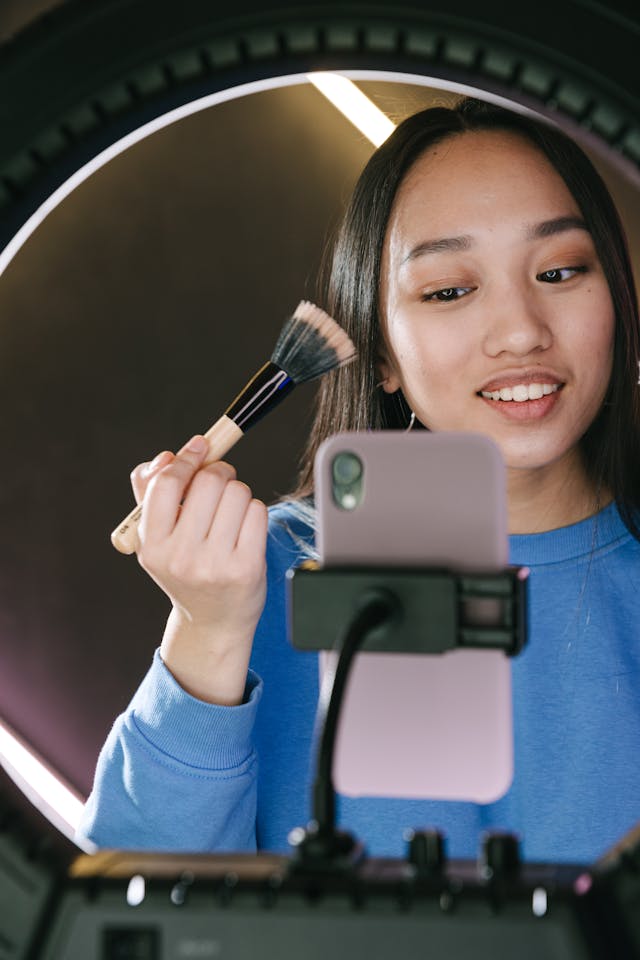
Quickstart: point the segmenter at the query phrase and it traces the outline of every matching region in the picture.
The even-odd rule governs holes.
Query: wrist
[[[169,617],[160,648],[160,655],[165,665],[183,689],[192,696],[209,703],[231,706],[243,703],[253,633],[251,629],[230,631],[220,625],[200,624],[184,616],[179,609],[174,607]]]

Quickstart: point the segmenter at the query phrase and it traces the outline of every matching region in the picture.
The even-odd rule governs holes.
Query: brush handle
[[[242,436],[243,432],[232,419],[225,414],[204,434],[208,442],[208,449],[201,467],[221,460]],[[133,509],[111,534],[111,541],[114,547],[123,554],[129,554],[134,553],[138,545],[138,527],[142,514],[142,504]]]

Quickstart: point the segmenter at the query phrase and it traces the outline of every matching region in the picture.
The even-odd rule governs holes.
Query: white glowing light
[[[315,72],[307,75],[310,82],[357,128],[377,147],[388,138],[395,128],[395,124],[347,77],[337,74],[322,72]]]
[[[41,758],[2,723],[0,723],[0,763],[7,773],[34,806],[61,832],[70,839],[74,839],[83,806],[83,798],[50,769]]]
[[[532,911],[535,916],[540,917],[544,916],[547,912],[548,906],[548,902],[547,891],[543,888],[539,887],[534,889],[532,897]]]
[[[126,901],[129,906],[138,906],[144,901],[146,893],[146,886],[144,877],[141,875],[134,875],[131,878],[127,887],[126,897]]]

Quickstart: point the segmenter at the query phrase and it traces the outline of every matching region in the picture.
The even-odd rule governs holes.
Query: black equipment
[[[477,861],[448,860],[443,836],[437,831],[416,829],[407,834],[406,859],[367,858],[361,842],[335,828],[331,779],[332,733],[322,744],[314,797],[315,823],[292,832],[293,856],[140,854],[118,851],[82,854],[41,816],[3,772],[0,781],[0,960],[180,960],[184,958],[252,958],[259,955],[281,958],[385,958],[397,954],[404,958],[474,960],[496,956],[532,960],[631,960],[640,956],[640,826],[593,866],[521,863],[515,835],[493,832],[481,838]],[[451,629],[443,634],[446,646],[465,641],[485,645],[493,629],[492,643],[516,654],[524,642],[524,580],[513,569],[491,577],[412,571],[408,579],[396,571],[381,584],[387,573],[360,571],[342,574],[345,605],[352,650],[346,654],[345,680],[351,655],[396,609],[395,589],[415,589],[415,577],[450,587],[443,614]],[[294,627],[300,583],[307,614],[328,587],[335,592],[332,572],[305,571],[292,581]],[[474,624],[465,605],[480,596],[500,602],[500,617],[490,627]],[[327,713],[339,711],[342,682]]]
[[[4,960],[178,960],[182,958],[327,958],[455,958],[461,960],[500,957],[526,960],[628,960],[640,956],[640,830],[629,836],[594,867],[519,863],[515,839],[508,834],[484,837],[478,861],[448,861],[438,833],[416,831],[408,840],[406,860],[361,859],[334,870],[301,869],[296,857],[137,854],[105,851],[93,856],[82,854],[34,810],[4,773],[0,793],[0,957]]]

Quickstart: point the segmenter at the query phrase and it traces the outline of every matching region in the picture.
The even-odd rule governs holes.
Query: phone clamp
[[[340,653],[334,668],[326,671],[320,694],[316,719],[317,764],[312,799],[313,818],[306,829],[296,828],[290,838],[295,850],[290,872],[310,878],[323,873],[351,877],[365,853],[356,838],[335,828],[335,791],[332,775],[334,750],[340,712],[353,660],[359,651],[441,654],[459,648],[501,649],[511,657],[520,652],[526,643],[526,593],[527,567],[511,567],[495,572],[463,572],[432,568],[407,568],[325,567],[309,562],[288,572],[290,637],[297,648],[308,650],[332,649]]]
[[[300,650],[341,650],[340,637],[368,595],[384,592],[394,606],[394,614],[367,631],[362,638],[360,650],[370,652],[394,652],[439,654],[458,648],[502,649],[508,656],[516,656],[526,643],[526,587],[529,570],[525,567],[510,566],[498,571],[463,572],[437,568],[323,567],[311,561],[289,571],[289,627],[291,643]]]

